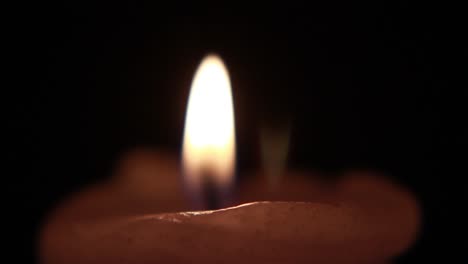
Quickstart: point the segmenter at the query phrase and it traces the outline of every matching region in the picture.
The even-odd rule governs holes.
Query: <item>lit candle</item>
[[[281,181],[274,190],[266,187],[265,176],[258,174],[233,193],[230,188],[234,183],[235,159],[235,134],[230,82],[227,70],[219,57],[211,55],[203,60],[195,75],[188,103],[182,155],[183,173],[179,169],[177,159],[166,153],[141,150],[132,152],[121,161],[113,180],[94,186],[68,199],[53,213],[44,226],[40,243],[40,256],[44,263],[235,263],[242,261],[266,263],[366,263],[383,262],[407,249],[415,238],[419,224],[419,209],[412,195],[400,187],[370,173],[350,172],[339,181],[325,184],[308,172],[285,172]],[[233,196],[245,204],[215,210],[189,211],[194,209],[211,208],[231,204]],[[188,191],[192,204],[186,202],[185,195]],[[181,183],[181,177],[184,181],[185,189]]]

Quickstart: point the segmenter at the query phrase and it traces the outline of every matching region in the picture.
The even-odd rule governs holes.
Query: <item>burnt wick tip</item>
[[[210,177],[203,177],[202,190],[202,197],[205,209],[210,210],[215,210],[220,208],[220,199],[215,181]]]

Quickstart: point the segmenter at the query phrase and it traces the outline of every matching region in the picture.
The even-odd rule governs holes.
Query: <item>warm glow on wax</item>
[[[199,188],[207,172],[215,183],[221,187],[229,186],[233,179],[235,160],[235,135],[234,118],[230,80],[228,72],[223,62],[219,56],[213,55],[208,55],[203,59],[196,72],[191,87],[187,108],[183,141],[183,148],[182,155],[184,171],[186,182],[191,188]]]

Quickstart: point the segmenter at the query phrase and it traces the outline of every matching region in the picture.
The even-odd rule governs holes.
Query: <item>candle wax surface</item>
[[[43,263],[238,263],[242,261],[268,263],[382,263],[403,252],[414,242],[419,228],[420,214],[418,204],[412,195],[403,188],[377,175],[367,172],[349,172],[334,182],[324,182],[315,174],[303,172],[285,172],[281,182],[273,189],[261,175],[254,175],[239,186],[236,196],[240,205],[213,211],[191,211],[182,187],[180,172],[176,156],[150,151],[135,151],[123,158],[110,181],[94,185],[83,191],[75,194],[60,204],[47,220],[41,234],[39,252]]]

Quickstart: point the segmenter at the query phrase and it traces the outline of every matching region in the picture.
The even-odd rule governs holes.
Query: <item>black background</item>
[[[144,3],[118,1],[110,3],[45,2],[21,5],[8,25],[12,47],[6,51],[14,58],[7,67],[14,70],[13,83],[5,87],[8,108],[6,146],[7,157],[5,173],[8,208],[4,218],[10,221],[12,237],[6,241],[15,249],[16,258],[34,261],[35,238],[44,217],[54,205],[69,193],[95,181],[109,176],[118,156],[135,147],[166,148],[178,154],[181,140],[185,107],[192,76],[200,60],[206,53],[214,51],[223,56],[231,75],[235,107],[240,171],[259,166],[258,136],[260,124],[281,125],[287,120],[293,120],[289,166],[337,173],[351,168],[369,168],[386,173],[413,191],[420,201],[424,211],[422,235],[415,246],[397,261],[404,263],[415,263],[429,260],[439,262],[460,260],[466,247],[466,228],[461,224],[462,208],[454,205],[464,197],[455,195],[467,189],[464,183],[466,160],[463,105],[465,86],[458,82],[459,73],[466,75],[466,62],[460,68],[457,63],[465,57],[460,36],[464,34],[462,18],[445,6],[414,2],[358,3],[351,1],[317,1],[306,4],[289,2],[240,5],[234,1],[205,3],[198,2]],[[449,170],[461,164],[461,169]]]

